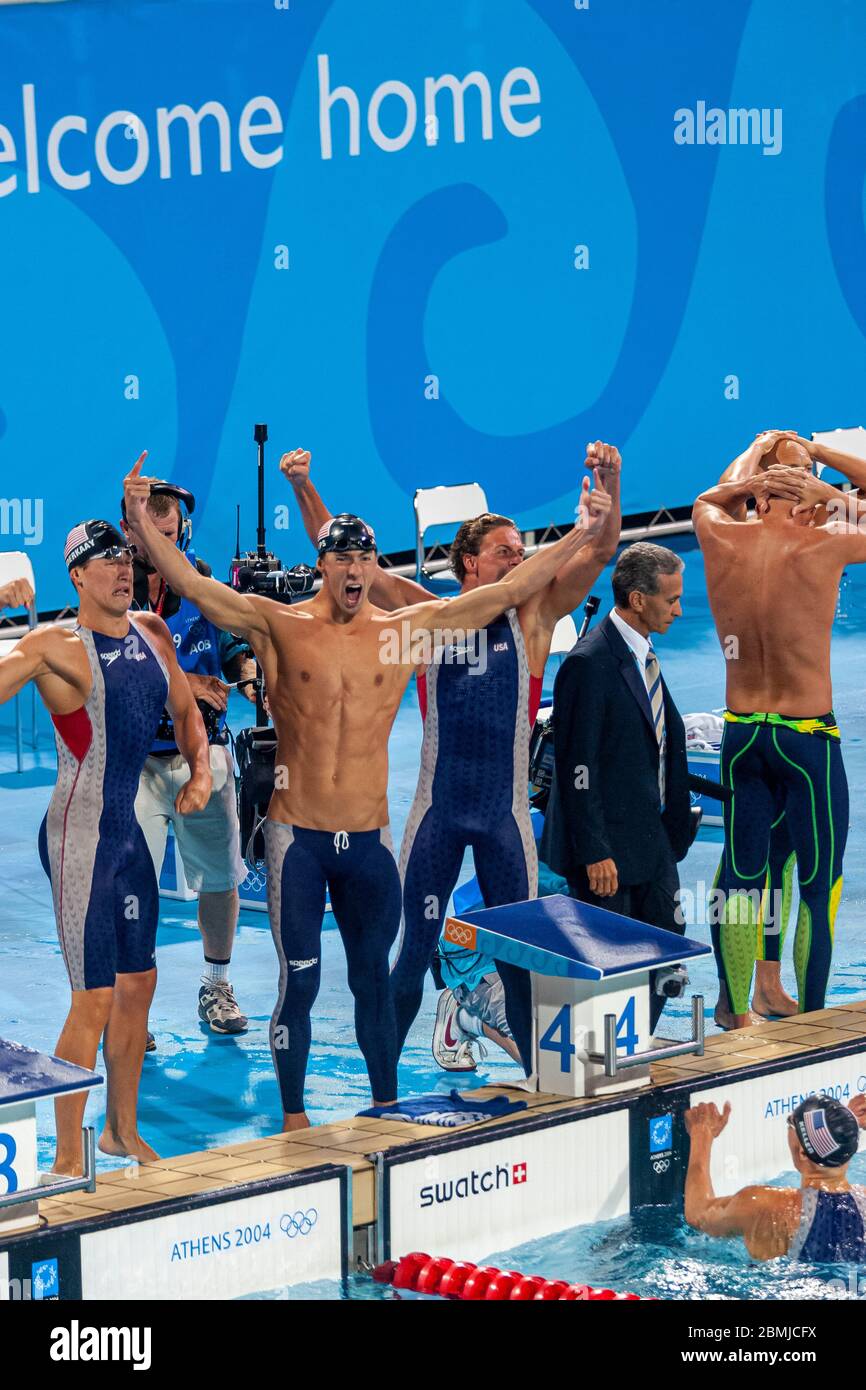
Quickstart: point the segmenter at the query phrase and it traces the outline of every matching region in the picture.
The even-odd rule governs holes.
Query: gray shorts
[[[212,795],[204,810],[187,815],[178,814],[173,803],[181,787],[189,778],[189,766],[180,754],[169,757],[148,756],[143,768],[135,804],[135,813],[144,834],[158,877],[163,864],[169,823],[173,829],[188,885],[196,892],[225,892],[238,886],[248,875],[240,853],[233,761],[228,746],[212,745],[210,749],[210,765],[213,783]]]

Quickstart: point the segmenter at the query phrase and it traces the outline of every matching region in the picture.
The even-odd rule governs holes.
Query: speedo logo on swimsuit
[[[147,653],[131,647],[121,654],[121,649],[117,649],[107,652],[100,653],[100,659],[108,666],[112,665],[123,653],[126,658],[139,662],[147,660]]]
[[[298,971],[315,966],[318,962],[318,957],[305,960],[289,960],[288,965],[292,967],[293,971]]]
[[[469,1174],[454,1180],[429,1185],[421,1188],[419,1194],[419,1207],[425,1208],[435,1204],[440,1204],[522,1184],[527,1181],[527,1166],[524,1161],[508,1165],[498,1164],[495,1168],[479,1171],[472,1169]]]

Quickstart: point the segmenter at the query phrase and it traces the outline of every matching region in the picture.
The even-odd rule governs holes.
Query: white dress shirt
[[[636,658],[644,681],[647,657],[650,649],[650,641],[630,625],[619,615],[614,607],[610,612],[610,618]]]
[[[610,618],[635,658],[645,685],[646,685],[646,664],[651,645],[650,641],[624,620],[613,607],[610,612]],[[665,778],[664,759],[666,755],[666,739],[663,732],[660,753],[659,784],[661,811],[665,809]],[[647,699],[649,707],[649,695]]]

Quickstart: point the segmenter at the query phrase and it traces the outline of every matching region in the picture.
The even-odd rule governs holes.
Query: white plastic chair
[[[424,536],[431,528],[452,525],[456,528],[465,521],[489,510],[486,494],[479,483],[468,483],[456,485],[446,485],[416,490],[413,501],[416,527],[416,582],[421,583],[423,579],[430,577],[425,567],[435,550],[445,548],[441,542],[433,545],[429,556],[424,553]]]
[[[35,577],[29,556],[24,552],[0,552],[0,585],[19,579],[27,579],[34,591],[34,599],[27,611],[26,621],[0,625],[0,657],[8,655],[27,632],[35,628],[38,622],[35,596]],[[21,711],[21,691],[15,699],[17,772],[23,772],[23,737]],[[37,745],[36,698],[36,686],[31,684],[32,705],[31,710],[31,734],[32,746],[35,750]]]
[[[854,456],[859,458],[866,459],[866,430],[861,426],[851,428],[839,428],[831,431],[813,432],[812,441],[825,444],[831,448]],[[819,476],[823,471],[825,465],[818,463],[816,469]]]
[[[553,633],[550,651],[551,655],[569,653],[576,643],[578,635],[576,626],[572,616],[568,614],[558,620]]]

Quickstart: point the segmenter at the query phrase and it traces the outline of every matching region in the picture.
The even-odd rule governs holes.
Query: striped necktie
[[[644,674],[654,727],[659,747],[659,766],[658,779],[661,808],[665,807],[665,762],[666,740],[664,705],[664,698],[659,663],[651,643],[647,653]]]

